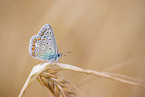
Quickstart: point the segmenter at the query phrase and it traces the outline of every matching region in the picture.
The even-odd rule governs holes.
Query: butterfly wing
[[[29,48],[29,54],[35,58],[40,60],[47,61],[54,61],[55,59],[55,57],[57,53],[57,47],[55,37],[52,29],[50,25],[48,24],[47,24],[43,26],[38,33],[38,34],[33,36],[30,41]]]

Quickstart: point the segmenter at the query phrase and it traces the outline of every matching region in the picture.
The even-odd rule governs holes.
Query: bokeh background
[[[45,24],[50,24],[52,27],[55,34],[56,39],[59,52],[66,52],[71,51],[71,53],[61,58],[61,62],[74,65],[86,69],[90,69],[98,71],[102,71],[111,72],[115,73],[122,74],[132,77],[145,80],[145,0],[1,0],[0,3],[0,77],[0,97],[17,97],[33,66],[42,62],[42,61],[37,60],[30,56],[28,51],[29,41],[32,36],[38,33],[41,27]],[[86,97],[145,97],[145,88],[125,84],[111,80],[94,76],[83,74],[78,73],[70,71],[61,72],[61,76],[68,80],[78,87]],[[36,80],[32,84],[25,92],[24,97],[52,97],[51,93]]]

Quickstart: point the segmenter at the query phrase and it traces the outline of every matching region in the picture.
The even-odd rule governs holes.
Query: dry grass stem
[[[71,83],[67,81],[63,78],[59,77],[58,72],[61,70],[69,70],[82,73],[91,74],[96,76],[100,76],[101,77],[110,79],[115,80],[119,82],[133,85],[143,87],[145,87],[145,84],[142,82],[145,82],[144,80],[140,80],[133,78],[129,77],[125,75],[118,74],[105,72],[101,72],[90,70],[86,70],[72,65],[59,63],[56,63],[56,65],[48,65],[51,63],[42,63],[33,67],[33,68],[22,89],[18,97],[22,97],[25,91],[32,82],[36,79],[38,79],[38,80],[42,85],[47,87],[52,93],[55,97],[77,97],[76,93],[73,92],[72,87],[73,86],[75,88]]]
[[[66,64],[59,63],[55,64],[63,69],[70,70],[83,73],[92,74],[93,75],[102,77],[114,80],[119,81],[119,82],[133,85],[143,87],[145,87],[145,84],[139,82],[145,82],[144,80],[135,79],[127,76],[118,74],[105,72],[101,72],[90,70],[86,70],[75,66]],[[131,80],[132,79],[134,80]]]
[[[116,64],[110,67],[103,70],[103,73],[105,71],[109,72],[120,69],[121,68],[125,66],[131,64],[129,63],[133,63],[135,60],[136,59],[131,59],[129,60],[125,61],[127,62],[121,62],[123,63]]]

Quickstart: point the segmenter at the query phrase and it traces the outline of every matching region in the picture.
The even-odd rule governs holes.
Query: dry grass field
[[[126,75],[134,78],[141,79],[145,79],[145,0],[1,0],[0,3],[0,78],[0,97],[17,97],[19,93],[33,66],[43,62],[38,60],[37,60],[30,56],[28,51],[30,38],[34,35],[36,35],[40,29],[44,24],[49,24],[51,25],[55,35],[59,52],[66,52],[70,51],[71,53],[67,54],[67,56],[62,56],[61,61],[63,63],[71,64],[85,69],[90,69],[92,70],[109,72]],[[66,71],[60,72],[60,76],[71,82],[78,87],[79,90],[87,97],[145,97],[145,88],[140,87],[121,83],[116,81],[90,75],[75,72],[66,70]],[[32,84],[27,90],[23,97],[53,97],[50,91],[46,88],[41,86],[41,85],[36,79]]]

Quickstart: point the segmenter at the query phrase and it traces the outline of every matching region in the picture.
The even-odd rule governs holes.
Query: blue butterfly
[[[45,24],[40,30],[37,35],[34,35],[31,39],[29,45],[29,54],[35,58],[39,60],[54,62],[56,62],[62,55],[59,53],[58,52],[55,38],[54,33],[50,25],[49,24]]]

